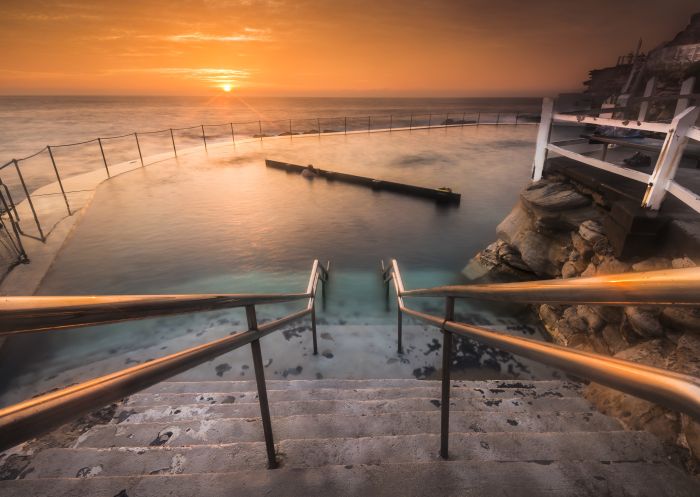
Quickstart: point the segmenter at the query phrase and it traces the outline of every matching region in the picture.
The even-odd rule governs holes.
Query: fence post
[[[647,82],[644,90],[643,97],[645,98],[640,105],[639,115],[637,120],[642,122],[645,121],[649,106],[649,100],[645,100],[651,97],[654,91],[656,82],[656,77],[651,77]]]
[[[442,381],[441,404],[441,437],[440,456],[444,459],[448,459],[449,423],[450,397],[450,373],[452,358],[452,333],[444,329],[443,331]],[[454,313],[455,299],[452,297],[446,297],[445,321],[454,321]]]
[[[38,230],[41,238],[42,242],[46,240],[37,215],[34,205],[22,174],[16,159],[13,159],[13,162],[29,205],[31,210]]]
[[[137,133],[135,132],[134,134],[138,151],[140,160],[142,167],[144,167],[144,163],[140,146]]]
[[[233,125],[231,122],[230,125],[232,138],[232,142],[235,148],[235,137]]]
[[[687,133],[690,127],[694,125],[700,113],[700,107],[689,107],[673,118],[653,172],[650,176],[648,186],[642,201],[642,206],[657,211],[661,206],[667,191],[667,185],[674,178],[688,140]]]
[[[174,130],[170,129],[170,132],[172,144],[174,152],[174,156],[177,157],[177,153],[175,143],[173,131]]]
[[[72,214],[67,197],[66,193],[63,186],[62,181],[60,177],[53,154],[50,146],[47,146],[48,151],[57,179],[58,183],[66,205],[67,209],[68,215],[72,215]]]
[[[688,107],[690,102],[688,98],[683,96],[692,94],[694,89],[695,81],[695,77],[691,76],[683,81],[679,94],[679,98],[674,112],[674,116],[677,116]]]
[[[268,468],[273,469],[277,467],[277,463],[274,446],[269,407],[264,374],[264,371],[259,338],[251,342],[251,346],[260,408],[268,461]],[[255,309],[254,305],[250,305],[245,307],[249,331],[256,331],[258,327]]]
[[[102,139],[98,137],[98,142],[101,153],[108,178],[112,178],[109,171],[108,166],[103,148],[101,140]]]
[[[543,169],[547,154],[547,147],[549,140],[551,129],[554,101],[550,98],[544,98],[542,108],[540,122],[538,130],[535,155],[533,163],[532,180],[539,181],[542,177]]]
[[[205,151],[208,152],[208,151],[205,132],[203,124],[199,126],[201,126],[203,142],[204,143]]]

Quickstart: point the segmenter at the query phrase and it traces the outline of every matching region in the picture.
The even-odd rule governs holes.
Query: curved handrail
[[[173,376],[247,344],[256,345],[259,339],[289,323],[311,314],[314,345],[316,344],[315,321],[315,302],[318,279],[325,283],[328,279],[328,271],[315,260],[311,272],[311,291],[302,294],[256,295],[247,294],[224,298],[219,308],[245,306],[248,319],[248,330],[244,331],[135,366],[30,399],[0,410],[0,452],[30,438],[40,435],[73,419],[77,416],[142,390]],[[189,310],[178,308],[177,313],[211,310],[211,296],[204,296],[200,301],[194,296],[121,296],[124,302],[136,302],[136,308],[123,307],[119,312],[138,311],[141,303],[155,303],[161,311],[171,302],[166,297],[184,297],[183,301],[190,305]],[[261,304],[306,299],[310,300],[306,307],[273,321],[258,325],[255,315],[255,304]],[[258,345],[253,350],[256,376],[264,425],[270,422],[262,371],[256,364],[262,362]],[[270,467],[275,465],[271,433],[265,433]],[[26,311],[32,300],[51,302],[49,297],[23,297],[22,305]],[[92,305],[100,311],[109,310],[109,303],[100,302]],[[91,306],[80,299],[99,299],[96,297],[67,297],[83,303],[83,308]],[[57,306],[49,307],[48,317],[57,316]],[[67,306],[75,316],[79,316],[75,306]],[[118,302],[117,297],[106,297]],[[141,317],[148,317],[153,314],[147,314]]]
[[[575,350],[545,342],[517,337],[480,327],[457,322],[452,318],[455,298],[482,298],[520,302],[586,303],[612,305],[663,303],[669,305],[690,305],[699,303],[698,284],[700,270],[696,268],[613,275],[582,279],[479,285],[444,287],[408,291],[404,289],[397,261],[393,260],[388,268],[382,266],[385,284],[393,279],[399,306],[399,314],[404,313],[449,332],[468,337],[517,355],[523,356],[604,385],[687,414],[700,421],[700,378],[669,371],[607,356]],[[402,303],[404,297],[447,297],[448,305],[447,317],[439,317],[411,309]],[[673,292],[674,299],[659,298],[661,291]],[[679,290],[674,290],[674,281],[678,282]],[[597,290],[603,298],[594,298]],[[621,288],[615,289],[616,282],[621,282]],[[695,288],[695,295],[690,294],[691,288]],[[571,292],[582,291],[581,296]],[[678,280],[673,279],[674,274],[679,275]]]

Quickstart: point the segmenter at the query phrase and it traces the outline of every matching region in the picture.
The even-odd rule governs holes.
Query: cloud
[[[191,79],[201,81],[212,85],[219,86],[223,84],[240,84],[242,81],[250,78],[251,72],[247,69],[215,68],[199,68],[177,67],[158,67],[156,68],[126,69],[108,71],[112,73],[117,72],[123,73],[128,72],[148,73],[184,77],[186,79]]]
[[[173,35],[163,37],[163,39],[176,42],[206,42],[210,41],[217,42],[248,42],[271,41],[268,30],[245,27],[242,33],[231,34],[227,35],[219,35],[196,32]]]

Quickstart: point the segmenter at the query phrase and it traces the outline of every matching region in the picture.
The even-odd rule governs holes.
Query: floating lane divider
[[[446,203],[458,205],[461,199],[461,194],[453,192],[448,188],[429,188],[350,174],[326,170],[319,168],[299,165],[266,159],[266,166],[269,167],[302,174],[303,173],[310,177],[316,176],[325,178],[329,181],[337,181],[367,186],[374,190],[381,190],[428,198],[432,199],[439,203]],[[303,172],[308,170],[308,174]]]

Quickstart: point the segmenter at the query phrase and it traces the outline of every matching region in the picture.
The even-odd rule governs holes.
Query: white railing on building
[[[661,206],[668,191],[696,211],[700,213],[700,196],[674,181],[681,160],[688,140],[700,141],[700,129],[695,124],[700,114],[700,107],[687,107],[674,117],[671,123],[663,123],[614,119],[605,117],[582,116],[554,113],[554,101],[548,97],[543,100],[542,116],[538,132],[532,177],[533,181],[539,181],[542,177],[545,162],[549,152],[637,181],[648,184],[641,203],[642,206],[657,211]],[[654,170],[649,174],[579,153],[550,142],[551,127],[555,123],[576,123],[660,133],[665,135]]]

